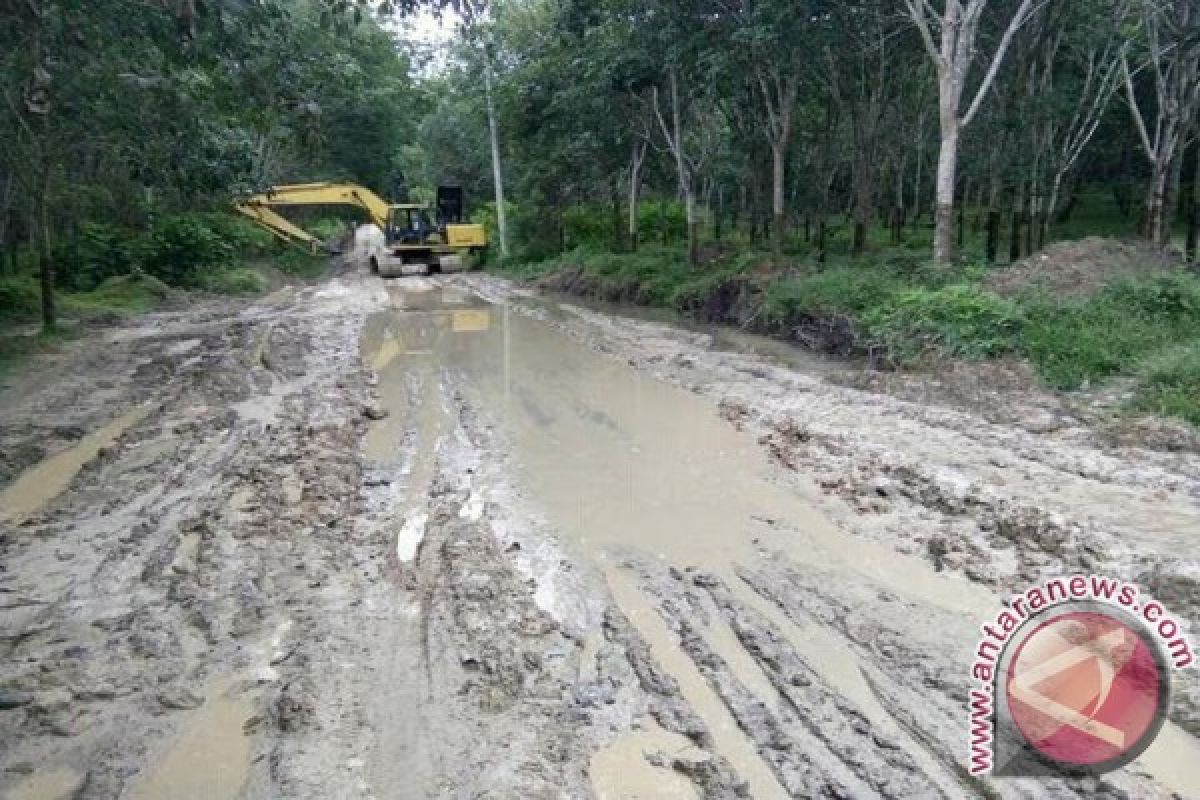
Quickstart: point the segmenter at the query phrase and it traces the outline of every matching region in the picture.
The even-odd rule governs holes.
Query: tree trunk
[[[921,189],[923,158],[923,150],[920,136],[918,136],[917,145],[916,162],[914,182],[913,186],[912,221],[914,229],[918,227],[921,214]]]
[[[1151,179],[1146,198],[1144,222],[1142,228],[1142,234],[1148,240],[1159,245],[1164,245],[1169,237],[1169,220],[1167,216],[1167,207],[1166,198],[1169,175],[1169,165],[1153,164]]]
[[[1001,215],[999,211],[991,207],[987,212],[986,231],[986,240],[985,255],[986,263],[991,264],[996,262]]]
[[[40,275],[42,322],[43,330],[48,333],[55,331],[57,324],[55,293],[55,277],[54,266],[51,255],[48,206],[49,182],[49,169],[47,165],[38,201],[38,234],[37,239]]]
[[[632,146],[629,181],[629,190],[628,225],[627,232],[630,251],[638,250],[640,217],[639,210],[641,182],[641,171],[646,149],[646,144],[644,140],[635,140]]]
[[[620,182],[618,178],[613,181],[610,198],[611,206],[612,236],[614,249],[619,252],[624,250],[624,228],[623,221]]]
[[[506,215],[504,196],[503,179],[497,122],[492,83],[491,68],[490,64],[484,68],[485,88],[494,184],[494,193],[496,208],[496,217],[501,257],[506,260],[509,256]]]
[[[960,253],[964,245],[965,229],[965,219],[966,193],[964,192],[963,202],[960,201],[957,212],[957,249]]]
[[[946,264],[954,262],[958,256],[955,244],[954,213],[956,172],[958,149],[959,126],[956,110],[949,113],[943,112],[942,119],[942,138],[939,156],[936,183],[936,212],[934,246],[934,258],[937,263]]]
[[[784,225],[784,192],[786,143],[772,143],[772,251],[776,257],[782,256]]]
[[[1021,188],[1017,187],[1014,193],[1010,225],[1009,256],[1010,263],[1015,262],[1021,258],[1021,217],[1022,213],[1021,202]]]
[[[861,255],[864,251],[866,243],[866,225],[860,220],[855,220],[853,226],[853,234],[852,251],[854,255]]]
[[[723,232],[722,228],[724,208],[722,187],[718,186],[716,190],[716,202],[713,211],[713,235],[714,241],[719,242],[722,240]]]
[[[1187,259],[1193,264],[1200,263],[1200,251],[1198,251],[1198,238],[1200,226],[1200,142],[1198,140],[1195,155],[1195,172],[1191,188],[1191,195],[1190,212],[1187,229],[1187,239],[1185,249]]]
[[[818,263],[825,263],[826,259],[826,226],[824,212],[818,215],[817,228],[817,257]]]

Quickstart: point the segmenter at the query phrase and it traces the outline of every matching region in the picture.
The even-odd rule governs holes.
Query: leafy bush
[[[1200,338],[1183,347],[1174,349],[1152,360],[1142,372],[1138,388],[1132,403],[1134,408],[1168,416],[1178,416],[1200,427]]]
[[[795,278],[769,283],[765,289],[764,318],[769,328],[778,329],[789,326],[801,317],[822,316],[836,314],[855,316],[884,303],[904,285],[897,279],[883,271],[840,267]]]
[[[116,226],[85,222],[76,236],[56,247],[54,255],[56,270],[56,282],[59,287],[73,291],[86,291],[95,288],[108,278],[129,273],[134,269],[133,237],[127,230]]]
[[[348,223],[340,219],[324,217],[304,226],[305,230],[325,242],[330,242],[341,238],[349,229]]]
[[[138,260],[146,271],[170,285],[188,288],[198,288],[203,285],[205,277],[229,265],[235,257],[236,247],[212,229],[202,215],[183,214],[164,218],[158,222],[150,232],[139,239],[136,246]]]
[[[599,247],[611,244],[613,237],[613,210],[595,206],[574,206],[563,210],[562,217],[565,238],[569,244]]]
[[[250,257],[266,255],[274,251],[276,246],[274,236],[245,217],[223,212],[206,212],[186,216],[205,226],[214,234],[230,245],[239,256]]]
[[[36,276],[30,275],[0,277],[0,321],[5,323],[37,318],[40,309],[41,295]]]
[[[890,353],[902,360],[913,358],[928,350],[938,350],[947,354],[967,358],[980,358],[998,355],[1016,348],[1023,321],[1021,310],[1014,302],[967,284],[958,284],[935,290],[911,289],[895,293],[888,301],[866,311],[861,320],[869,334],[887,347]]]
[[[668,202],[650,201],[641,203],[638,210],[640,239],[645,243],[660,242],[677,242],[685,240],[687,236],[686,210],[683,203],[673,200]]]

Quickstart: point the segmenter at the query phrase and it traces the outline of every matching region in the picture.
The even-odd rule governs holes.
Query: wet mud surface
[[[1101,571],[1144,582],[1190,624],[1200,611],[1192,537],[1200,530],[1200,464],[1193,455],[1102,446],[1088,429],[1032,430],[843,386],[829,370],[690,331],[541,298],[485,275],[381,281],[350,259],[326,285],[276,293],[255,304],[153,315],[68,351],[54,370],[2,390],[0,534],[0,796],[19,798],[310,798],[1167,797],[1199,794],[1196,689],[1184,681],[1165,735],[1135,764],[1101,779],[973,780],[963,772],[969,661],[979,625],[1011,590],[1069,568]]]

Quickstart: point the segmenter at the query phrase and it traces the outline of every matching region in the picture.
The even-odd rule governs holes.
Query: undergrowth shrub
[[[4,323],[36,318],[40,308],[40,292],[35,275],[21,275],[0,277],[0,322]]]
[[[913,359],[928,351],[975,359],[999,355],[1016,348],[1024,316],[1016,303],[967,284],[956,284],[933,290],[918,288],[893,293],[885,302],[864,311],[862,322],[869,335],[885,346],[893,358],[902,361]]]
[[[61,288],[71,291],[87,291],[93,289],[109,278],[130,273],[135,267],[133,235],[126,229],[111,225],[96,223],[83,223],[75,237],[61,243],[55,248],[56,284]]]
[[[1037,367],[1043,379],[1057,388],[1072,389],[1119,372],[1128,372],[1142,359],[1165,347],[1200,336],[1200,280],[1186,275],[1167,275],[1151,279],[1129,280],[1111,285],[1089,298],[1064,302],[1034,298],[1025,299],[1028,321],[1023,334],[1022,350]]]
[[[273,235],[243,216],[222,212],[203,212],[185,216],[203,225],[231,246],[238,256],[247,257],[263,256],[274,252],[276,248],[276,240]]]
[[[146,271],[170,285],[187,288],[200,288],[204,283],[205,277],[228,266],[235,257],[236,247],[228,240],[213,230],[200,215],[183,214],[164,218],[137,241],[136,250],[139,262]]]

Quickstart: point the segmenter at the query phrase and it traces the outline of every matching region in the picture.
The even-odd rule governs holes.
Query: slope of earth
[[[979,628],[1009,590],[1064,570],[1096,570],[1142,581],[1190,623],[1200,607],[1191,544],[1200,516],[1200,465],[1195,456],[1099,447],[1088,430],[1033,431],[833,384],[824,372],[782,367],[764,356],[714,349],[712,336],[547,301],[485,275],[381,281],[351,259],[327,284],[275,293],[261,302],[155,315],[70,349],[53,371],[4,390],[0,448],[25,448],[24,469],[0,492],[0,795],[21,798],[763,797],[1196,796],[1197,709],[1187,684],[1161,737],[1139,762],[1102,778],[973,780],[964,774],[968,664]]]

